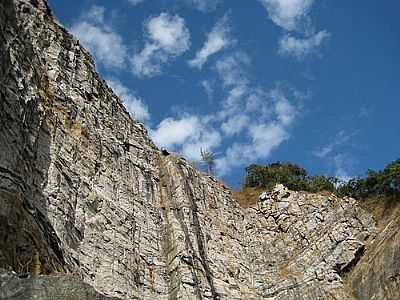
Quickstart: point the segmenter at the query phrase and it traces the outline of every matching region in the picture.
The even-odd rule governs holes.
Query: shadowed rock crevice
[[[340,265],[340,264],[335,267],[335,269],[341,278],[345,278],[345,276],[352,271],[357,264],[365,253],[365,247],[363,244],[361,247],[357,249],[358,250],[354,253],[354,257],[351,261],[344,265]]]

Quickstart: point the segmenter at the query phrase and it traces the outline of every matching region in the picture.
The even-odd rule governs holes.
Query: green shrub
[[[270,191],[276,184],[280,183],[292,190],[301,191],[299,190],[314,192],[327,191],[334,192],[335,190],[336,178],[317,175],[319,176],[308,176],[307,171],[302,167],[293,163],[288,162],[286,163],[277,162],[264,166],[262,165],[257,165],[253,164],[246,168],[247,173],[245,183],[245,187],[250,187],[263,188]]]
[[[341,182],[338,178],[323,176],[324,175],[309,176],[306,170],[302,167],[293,163],[287,162],[285,163],[277,162],[266,165],[259,165],[253,164],[246,168],[245,188],[262,188],[269,191],[277,184],[280,183],[292,190],[297,191],[319,192],[326,191],[335,193],[341,196],[348,196],[359,199],[390,197],[400,198],[400,159],[389,164],[381,171],[368,170],[366,177],[354,178],[346,182]]]
[[[381,171],[368,170],[366,178],[355,178],[345,183],[338,187],[338,194],[344,196],[350,196],[359,199],[365,199],[373,197],[400,197],[400,159],[399,159],[389,164]]]

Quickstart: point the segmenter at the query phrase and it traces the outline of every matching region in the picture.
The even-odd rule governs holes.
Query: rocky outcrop
[[[252,226],[247,232],[252,238],[252,255],[256,263],[254,263],[257,287],[263,291],[262,296],[266,298],[281,299],[297,299],[302,297],[308,299],[352,299],[351,291],[346,289],[343,284],[342,279],[359,260],[364,251],[365,241],[375,234],[374,222],[371,216],[358,207],[354,199],[347,198],[341,199],[333,195],[310,194],[299,192],[291,192],[281,185],[277,185],[273,192],[261,194],[257,209],[252,211],[252,216],[247,219],[252,221],[248,226]]]
[[[90,54],[55,20],[45,0],[2,0],[0,6],[0,267],[13,270],[19,274],[29,274],[35,257],[39,257],[42,276],[20,279],[3,271],[0,296],[7,300],[13,286],[49,287],[49,293],[39,293],[38,299],[50,299],[58,285],[63,290],[78,288],[87,291],[91,285],[100,295],[92,295],[101,299],[101,295],[123,299],[352,299],[352,290],[342,281],[358,262],[376,233],[374,221],[353,199],[291,191],[278,185],[273,192],[262,194],[257,207],[242,209],[233,198],[229,189],[212,177],[197,170],[176,154],[161,153],[150,140],[144,126],[131,118],[119,99],[96,72]]]

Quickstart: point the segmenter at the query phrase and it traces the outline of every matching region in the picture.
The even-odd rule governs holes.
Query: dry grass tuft
[[[400,215],[400,203],[399,199],[391,198],[369,198],[369,199],[358,201],[360,207],[372,214],[374,218],[377,223],[380,230],[384,228],[392,218],[392,216],[396,215]]]
[[[245,188],[241,191],[233,192],[233,197],[239,204],[242,208],[247,208],[256,206],[257,203],[259,198],[260,194],[266,190],[262,188],[247,187],[249,188]]]

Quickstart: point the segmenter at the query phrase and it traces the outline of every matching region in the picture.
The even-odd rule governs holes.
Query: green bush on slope
[[[359,199],[377,198],[384,197],[400,197],[400,159],[399,159],[387,165],[383,170],[379,171],[369,170],[366,177],[362,178],[355,178],[341,185],[337,189],[337,193],[340,195],[350,196]]]
[[[253,164],[246,168],[247,173],[245,183],[245,188],[253,187],[262,188],[270,191],[276,184],[280,183],[292,190],[299,191],[299,190],[313,192],[327,191],[334,192],[337,179],[333,177],[329,177],[320,175],[314,176],[309,176],[306,170],[300,166],[289,162],[286,163],[276,162],[265,166]]]

